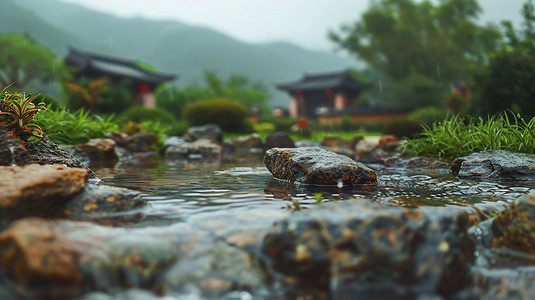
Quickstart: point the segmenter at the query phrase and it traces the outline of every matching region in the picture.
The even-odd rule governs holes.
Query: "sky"
[[[227,34],[242,41],[255,43],[260,42],[283,41],[291,42],[308,49],[330,51],[336,47],[326,36],[329,31],[338,31],[343,24],[352,24],[366,11],[369,5],[370,0],[60,0],[66,2],[80,4],[99,11],[110,13],[122,17],[142,17],[150,19],[171,19],[181,21],[187,24],[206,26]],[[501,20],[508,19],[519,25],[521,18],[519,12],[525,0],[478,0],[484,11],[481,21],[483,23],[490,21],[497,23]]]

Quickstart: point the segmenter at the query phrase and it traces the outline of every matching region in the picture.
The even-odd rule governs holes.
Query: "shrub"
[[[177,121],[173,114],[163,109],[159,108],[148,108],[139,106],[137,107],[132,107],[127,110],[123,112],[118,116],[117,121],[120,124],[126,124],[128,121],[136,123],[141,123],[145,121],[158,121],[162,124],[173,126]]]
[[[204,125],[208,123],[214,123],[220,126],[223,131],[232,132],[239,132],[247,128],[246,127],[247,109],[242,105],[230,100],[224,99],[214,99],[212,100],[200,101],[186,106],[185,117],[189,124],[195,126]]]
[[[400,138],[411,138],[418,133],[422,132],[422,128],[419,122],[409,119],[396,119],[398,120],[393,120],[386,123],[384,130],[384,134],[391,134],[395,135]]]
[[[414,111],[410,114],[410,118],[418,122],[429,126],[434,123],[446,119],[448,112],[443,108],[436,106],[427,106]]]
[[[58,109],[62,106],[60,102],[54,97],[50,95],[46,94],[41,94],[37,96],[37,98],[32,102],[36,105],[38,105],[40,103],[44,103],[47,108],[50,109],[54,110]]]
[[[72,113],[63,108],[56,110],[49,109],[42,112],[42,116],[39,118],[38,122],[51,141],[58,144],[76,145],[84,143],[93,138],[100,138],[105,137],[106,133],[113,131],[118,131],[118,125],[113,121],[114,115],[103,117],[96,115],[89,115],[89,111],[80,110],[76,112]]]

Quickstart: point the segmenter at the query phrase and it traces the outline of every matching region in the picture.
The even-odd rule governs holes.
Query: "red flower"
[[[303,127],[307,127],[311,125],[310,124],[309,120],[305,119],[298,119],[296,122],[296,126],[299,128]]]

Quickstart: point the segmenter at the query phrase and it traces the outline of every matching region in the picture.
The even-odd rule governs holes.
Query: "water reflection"
[[[153,168],[141,167],[136,164],[126,164],[120,163],[114,166],[100,165],[93,167],[97,176],[103,180],[103,184],[129,188],[143,193],[143,197],[150,204],[145,210],[137,225],[148,224],[154,225],[172,222],[183,222],[195,216],[225,212],[267,213],[277,211],[299,208],[303,209],[329,201],[349,201],[356,199],[367,198],[387,205],[408,207],[429,206],[469,206],[476,205],[482,209],[489,207],[491,212],[496,205],[503,206],[512,200],[524,194],[535,190],[528,186],[515,186],[498,183],[460,181],[452,177],[447,170],[377,169],[378,185],[343,188],[313,185],[293,184],[273,178],[262,162],[250,163],[229,163],[224,161],[208,162],[194,161],[170,162],[157,160],[149,164]]]

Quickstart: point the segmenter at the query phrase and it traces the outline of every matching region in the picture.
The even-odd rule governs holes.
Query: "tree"
[[[535,30],[535,9],[532,1],[527,1],[524,5],[522,11],[524,22],[521,30],[516,31],[510,22],[501,22],[504,27],[506,40],[501,49],[491,56],[488,65],[477,69],[474,76],[474,80],[478,89],[478,94],[475,105],[481,114],[494,114],[507,109],[520,113],[525,118],[529,119],[535,115],[535,84]]]
[[[36,42],[29,34],[0,34],[0,79],[2,84],[7,85],[13,83],[13,87],[22,90],[32,81],[39,80],[43,83],[51,82],[54,78],[54,55],[52,51]]]
[[[418,3],[408,0],[378,0],[373,2],[369,10],[363,14],[362,19],[351,25],[346,25],[341,28],[339,33],[330,32],[329,36],[338,46],[366,62],[369,68],[373,68],[382,80],[381,85],[387,97],[397,104],[412,108],[435,104],[442,101],[442,94],[448,94],[452,83],[470,75],[470,64],[484,64],[487,58],[487,54],[495,50],[500,36],[499,30],[491,26],[483,27],[474,23],[481,10],[476,0],[442,0],[435,6],[430,0]]]

